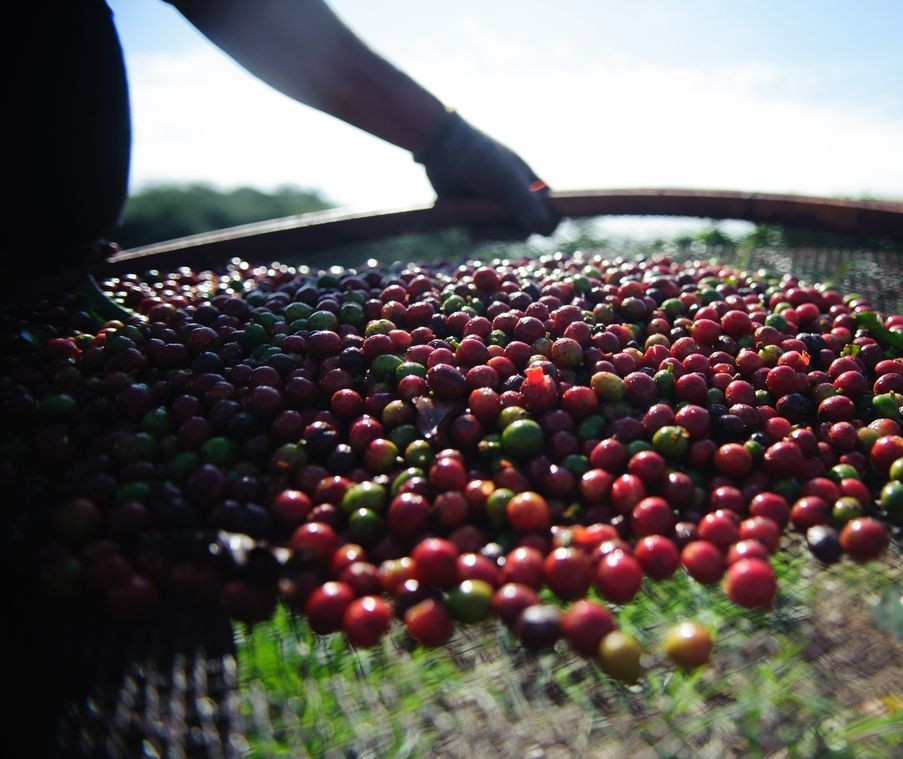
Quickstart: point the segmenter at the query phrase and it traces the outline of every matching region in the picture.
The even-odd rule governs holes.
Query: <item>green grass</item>
[[[657,756],[766,755],[784,747],[788,756],[890,756],[903,734],[903,687],[881,667],[885,653],[899,676],[903,647],[900,638],[878,629],[889,624],[880,610],[893,607],[901,592],[899,554],[868,565],[841,564],[829,569],[818,568],[800,549],[780,552],[774,559],[781,595],[768,612],[750,612],[733,605],[718,588],[702,587],[682,574],[666,582],[647,582],[642,595],[616,612],[620,626],[637,636],[648,652],[646,677],[632,688],[609,679],[594,662],[575,657],[565,646],[536,655],[525,652],[501,625],[492,622],[459,630],[448,648],[432,651],[412,647],[399,628],[373,650],[354,651],[339,635],[321,639],[283,610],[271,622],[239,636],[242,705],[253,756],[341,755],[416,756],[459,753],[468,747],[564,746],[567,754],[591,745],[604,756],[644,750]],[[656,650],[667,627],[684,618],[698,620],[715,632],[716,652],[710,665],[690,673],[673,669]]]

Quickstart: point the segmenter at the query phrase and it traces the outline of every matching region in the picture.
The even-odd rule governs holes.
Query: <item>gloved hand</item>
[[[450,112],[431,139],[414,157],[417,162],[424,165],[427,175],[439,198],[462,197],[483,197],[494,198],[508,210],[520,229],[526,233],[552,234],[559,220],[545,200],[548,190],[526,163],[512,151],[473,127],[455,112]]]

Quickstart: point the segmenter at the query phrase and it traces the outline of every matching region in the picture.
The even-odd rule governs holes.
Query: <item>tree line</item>
[[[333,206],[317,191],[285,186],[269,192],[247,187],[223,191],[206,184],[160,184],[144,188],[129,196],[121,223],[111,237],[125,249],[160,241],[269,219],[326,209]]]

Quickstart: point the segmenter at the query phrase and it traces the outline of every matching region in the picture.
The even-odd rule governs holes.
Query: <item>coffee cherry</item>
[[[770,606],[776,594],[777,584],[774,574],[769,564],[761,559],[751,558],[743,558],[728,566],[725,582],[725,593],[738,605],[748,608],[766,608]]]

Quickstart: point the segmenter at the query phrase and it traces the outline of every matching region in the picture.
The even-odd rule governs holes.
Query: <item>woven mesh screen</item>
[[[573,656],[564,645],[542,655],[526,652],[500,623],[459,627],[448,647],[434,652],[415,649],[397,627],[376,649],[355,652],[338,636],[319,638],[286,612],[252,630],[229,626],[227,619],[176,611],[125,643],[85,622],[84,646],[97,664],[84,675],[89,686],[65,704],[57,738],[65,753],[74,755],[227,756],[236,754],[310,756],[742,756],[792,750],[798,755],[890,755],[903,734],[903,564],[898,546],[878,562],[863,567],[845,562],[827,569],[814,562],[801,545],[788,543],[777,560],[782,596],[768,613],[742,612],[717,590],[694,585],[684,578],[647,584],[640,598],[618,611],[619,622],[646,646],[647,677],[634,688],[611,681],[595,663]],[[376,265],[391,268],[399,261],[445,262],[450,268],[468,258],[520,258],[584,250],[609,258],[646,256],[660,251],[680,260],[716,259],[743,269],[793,273],[811,281],[831,280],[842,292],[860,292],[879,309],[901,309],[902,252],[884,247],[790,247],[771,244],[748,250],[694,243],[661,245],[625,240],[599,240],[592,221],[582,221],[552,243],[473,243],[462,230],[407,236],[298,258],[286,250],[285,263],[313,267]],[[711,666],[688,674],[663,665],[657,644],[666,628],[683,617],[697,619],[716,630],[716,657]]]
[[[781,599],[769,613],[737,612],[718,590],[699,589],[689,603],[685,579],[646,584],[643,598],[618,611],[619,622],[647,645],[647,677],[633,688],[612,681],[592,662],[576,656],[563,645],[542,655],[525,651],[499,622],[459,628],[445,650],[413,652],[399,630],[374,650],[353,652],[339,639],[320,640],[285,620],[240,638],[241,688],[246,733],[262,756],[288,745],[300,755],[413,756],[744,756],[757,751],[768,754],[796,745],[800,756],[821,756],[838,749],[852,755],[881,756],[899,736],[903,663],[899,607],[901,562],[898,552],[878,566],[818,568],[799,546],[781,561]],[[705,670],[691,675],[675,671],[655,649],[665,629],[685,617],[718,629],[714,662]]]
[[[780,275],[791,273],[810,282],[829,283],[844,293],[862,293],[877,308],[898,313],[903,307],[903,245],[882,240],[863,240],[832,235],[786,232],[774,227],[762,233],[761,244],[752,243],[737,245],[723,236],[714,235],[709,242],[691,238],[658,240],[638,227],[639,235],[607,234],[603,218],[565,220],[554,237],[511,242],[477,241],[464,228],[453,228],[430,234],[413,234],[300,255],[286,249],[282,261],[319,270],[335,266],[351,268],[377,261],[382,266],[402,265],[409,261],[438,262],[455,265],[469,258],[480,260],[530,258],[580,250],[610,259],[645,257],[664,254],[678,261],[715,260],[743,270],[764,270]]]

